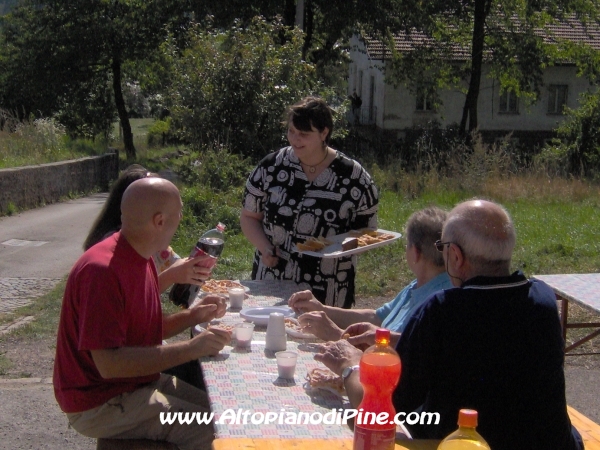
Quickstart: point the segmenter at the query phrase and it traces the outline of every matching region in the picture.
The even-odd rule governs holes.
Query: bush
[[[249,174],[252,169],[252,165],[250,161],[238,155],[233,154],[226,149],[222,147],[218,148],[206,149],[185,160],[183,164],[177,170],[177,176],[184,183],[188,185],[196,185],[200,184],[205,186],[212,191],[219,192],[226,192],[232,189],[243,187]]]
[[[557,131],[558,137],[549,144],[545,146],[536,161],[538,165],[546,168],[549,172],[564,175],[584,176],[598,179],[600,171],[600,92],[592,94],[588,93],[581,96],[579,109],[567,109],[568,118],[561,123]]]
[[[168,117],[164,120],[157,120],[149,127],[147,135],[147,144],[149,148],[168,145],[173,143],[173,140],[171,132],[171,119],[172,118]]]
[[[318,81],[314,66],[302,60],[303,37],[300,31],[291,31],[280,22],[269,23],[258,17],[247,28],[241,28],[236,26],[224,31],[197,27],[192,29],[188,38],[190,46],[180,55],[175,46],[167,46],[173,66],[172,81],[166,102],[173,121],[173,130],[185,141],[197,149],[207,146],[217,146],[226,145],[232,153],[258,158],[286,143],[281,123],[282,115],[287,106],[312,93],[328,98],[333,97],[332,91],[326,91]]]

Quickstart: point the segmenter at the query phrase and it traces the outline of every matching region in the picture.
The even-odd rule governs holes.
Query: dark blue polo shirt
[[[571,426],[566,407],[564,370],[564,347],[555,296],[550,287],[543,282],[527,280],[522,273],[517,272],[508,277],[477,277],[467,281],[463,286],[436,293],[415,313],[401,336],[397,349],[402,361],[401,379],[393,397],[396,410],[406,412],[421,409],[427,412],[438,412],[442,416],[439,425],[417,425],[408,427],[415,438],[441,439],[457,428],[458,411],[463,407],[479,411],[478,430],[494,450],[514,449],[565,450],[583,449],[578,433]]]

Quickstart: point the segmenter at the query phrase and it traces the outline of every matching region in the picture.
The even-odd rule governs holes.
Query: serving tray
[[[342,249],[342,242],[349,237],[355,237],[355,233],[349,232],[325,238],[333,243],[318,251],[301,251],[296,248],[296,252],[324,259],[331,258],[338,258],[358,254],[380,247],[388,245],[398,240],[403,235],[400,233],[381,229],[377,229],[377,234],[389,234],[394,236],[393,238],[356,248],[344,251]]]

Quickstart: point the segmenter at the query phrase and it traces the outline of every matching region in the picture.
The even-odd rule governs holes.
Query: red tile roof
[[[583,24],[572,15],[558,23],[547,26],[547,31],[541,30],[536,31],[536,35],[543,37],[546,44],[565,40],[581,44],[586,44],[596,50],[600,51],[600,26],[596,23]],[[468,60],[471,56],[470,47],[454,45],[443,52],[438,48],[435,40],[419,31],[413,31],[409,33],[404,32],[394,35],[394,44],[397,52],[409,52],[419,48],[429,48],[433,54],[440,55],[446,54],[454,60],[461,61]],[[386,49],[382,42],[369,36],[363,36],[368,55],[373,59],[381,60],[390,58],[390,53]]]

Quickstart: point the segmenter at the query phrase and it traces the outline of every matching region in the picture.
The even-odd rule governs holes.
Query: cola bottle
[[[196,265],[209,268],[213,268],[224,247],[224,231],[226,226],[219,222],[215,228],[208,231],[201,236],[195,246],[190,253],[190,257],[194,257],[207,254],[211,256]],[[200,286],[191,284],[182,284],[176,283],[172,287],[168,298],[176,305],[186,308],[193,302],[199,290]]]

